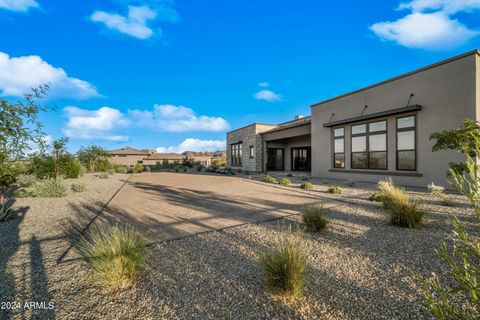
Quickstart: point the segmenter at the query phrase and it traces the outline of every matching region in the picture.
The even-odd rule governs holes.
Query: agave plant
[[[4,222],[9,220],[13,218],[14,212],[14,211],[11,204],[5,202],[1,204],[0,205],[0,222]]]

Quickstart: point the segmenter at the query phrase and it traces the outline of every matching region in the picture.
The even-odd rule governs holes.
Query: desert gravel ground
[[[33,316],[40,319],[174,319],[408,319],[430,318],[429,314],[419,305],[420,295],[411,272],[414,268],[422,274],[445,273],[443,267],[437,260],[433,250],[440,240],[447,238],[450,232],[448,217],[453,213],[465,221],[473,221],[473,215],[467,208],[465,201],[456,195],[447,195],[455,203],[455,207],[445,207],[435,198],[419,191],[411,193],[426,206],[426,223],[421,230],[410,230],[393,227],[387,223],[384,211],[378,204],[370,202],[359,196],[354,203],[345,202],[344,206],[333,208],[329,213],[332,223],[326,232],[305,234],[305,244],[308,249],[309,272],[305,298],[293,303],[268,295],[264,289],[261,271],[258,265],[258,256],[269,244],[269,240],[289,224],[300,226],[299,217],[295,216],[271,222],[245,225],[183,239],[149,246],[150,257],[146,268],[133,288],[114,291],[103,288],[95,282],[83,260],[56,265],[55,261],[65,248],[65,239],[40,241],[58,234],[59,221],[72,215],[68,198],[61,207],[57,202],[47,210],[45,204],[38,206],[35,212],[45,212],[35,219],[11,221],[0,225],[1,263],[1,301],[54,301],[54,310],[33,311]],[[124,178],[115,177],[104,181],[92,179],[92,183],[98,186],[97,192],[88,196],[97,204],[107,198],[107,188],[113,194]],[[32,312],[23,308],[13,313],[13,319],[31,318]],[[69,199],[77,205],[77,211],[92,209],[81,201]],[[357,185],[359,194],[367,194],[372,190],[363,190]],[[23,199],[25,206],[31,201],[40,199]],[[317,196],[331,196],[318,191]],[[46,225],[47,232],[42,228],[36,225]]]

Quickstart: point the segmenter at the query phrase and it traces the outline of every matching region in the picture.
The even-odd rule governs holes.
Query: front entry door
[[[284,149],[280,148],[267,148],[267,159],[266,170],[269,171],[283,171],[284,169]]]
[[[311,169],[311,147],[303,147],[299,148],[292,148],[292,171],[310,171]]]

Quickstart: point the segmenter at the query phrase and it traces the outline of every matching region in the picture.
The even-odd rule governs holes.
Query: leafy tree
[[[69,139],[66,137],[64,137],[57,140],[53,141],[52,146],[52,156],[51,154],[53,164],[54,176],[55,179],[60,179],[61,177],[62,170],[61,166],[62,160],[64,160],[69,155],[66,149],[66,145],[67,145]]]
[[[88,147],[83,147],[77,152],[77,156],[79,160],[80,161],[87,167],[88,171],[88,172],[93,173],[95,170],[98,161],[102,159],[103,159],[109,155],[108,151],[98,146],[93,145]]]
[[[449,279],[441,279],[435,274],[425,279],[420,278],[425,304],[438,319],[480,319],[480,186],[478,175],[479,165],[476,159],[480,158],[480,137],[477,129],[463,132],[467,137],[462,140],[469,144],[466,150],[466,162],[464,166],[465,170],[461,173],[450,167],[450,178],[449,182],[455,190],[466,197],[476,216],[476,222],[469,228],[455,217],[450,219],[453,226],[453,245],[450,249],[444,241],[436,252],[440,259],[447,265],[449,272]],[[458,140],[455,144],[460,145]]]
[[[215,169],[224,168],[227,166],[227,162],[225,158],[214,158],[213,160],[212,158],[211,164],[210,166]]]
[[[48,91],[48,86],[44,85],[37,88],[32,89],[32,93],[26,94],[23,101],[11,102],[4,99],[0,98],[0,201],[3,201],[6,190],[11,183],[13,183],[18,172],[18,168],[14,165],[14,161],[23,157],[32,143],[38,145],[41,149],[45,143],[44,134],[42,130],[43,126],[38,119],[38,114],[43,111],[47,111],[50,108],[46,106],[40,106],[37,101],[45,96]]]
[[[194,164],[194,160],[187,154],[186,154],[182,161],[182,165],[185,167],[187,167],[192,168]]]
[[[470,119],[464,119],[461,127],[453,130],[444,130],[440,132],[431,133],[429,140],[436,140],[431,150],[434,152],[441,150],[455,150],[463,154],[467,154],[471,157],[476,157],[476,140],[480,135],[480,123]],[[449,167],[457,173],[462,173],[466,168],[464,163],[458,163],[450,162]]]

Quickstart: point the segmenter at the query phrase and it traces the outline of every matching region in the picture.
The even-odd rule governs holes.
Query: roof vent
[[[294,119],[294,120],[298,120],[304,118],[304,116],[300,114],[299,114],[295,116]]]

